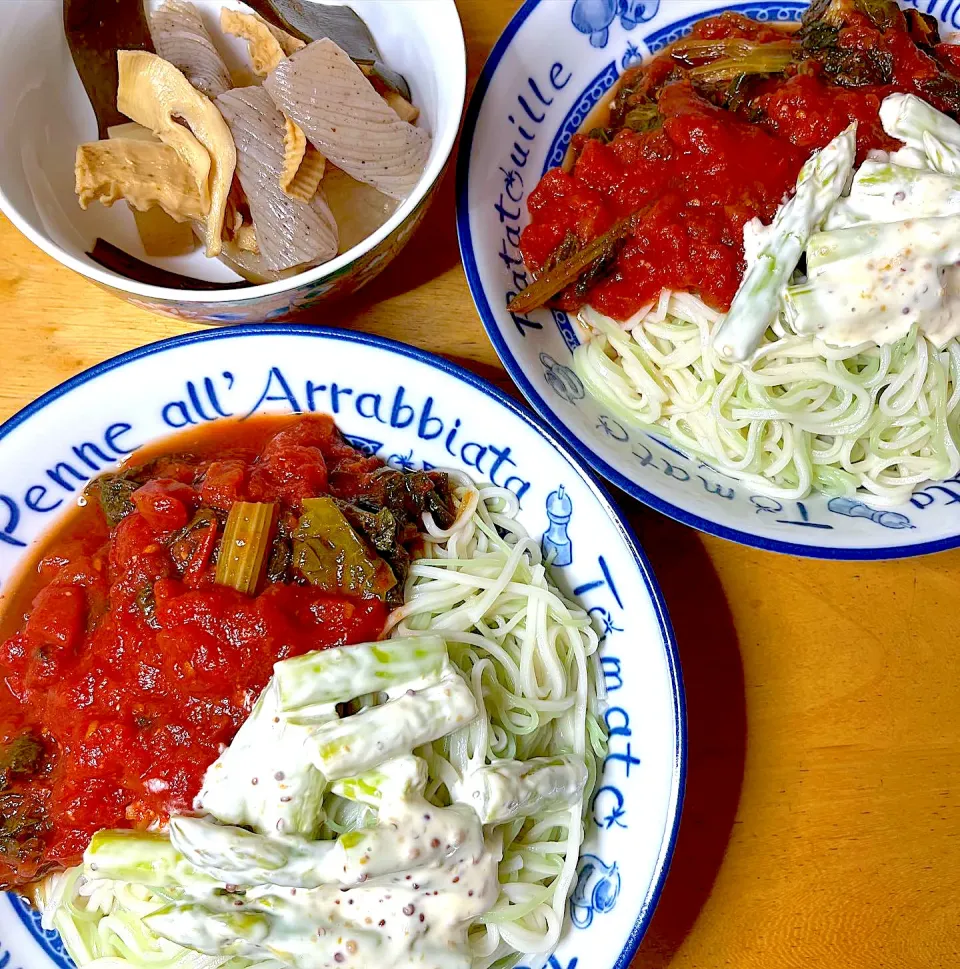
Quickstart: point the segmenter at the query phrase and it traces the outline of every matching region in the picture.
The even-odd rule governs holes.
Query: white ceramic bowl
[[[242,281],[223,263],[205,258],[201,250],[177,259],[151,260],[142,250],[132,216],[124,205],[80,209],[74,191],[74,162],[77,145],[97,138],[95,116],[72,61],[63,30],[62,0],[4,0],[0,14],[0,210],[33,242],[63,264],[145,308],[195,321],[250,322],[286,317],[329,296],[349,294],[376,276],[402,248],[421,220],[450,155],[459,126],[465,95],[466,59],[463,33],[454,0],[350,0],[349,5],[367,22],[388,64],[407,78],[422,116],[419,122],[434,138],[427,166],[415,190],[380,229],[357,246],[324,265],[285,280],[259,286],[213,291],[171,289],[132,281],[97,264],[86,255],[98,235],[138,258],[193,277],[218,282]],[[239,0],[192,0],[212,26],[218,23],[220,6],[243,8]],[[243,64],[243,43],[229,38],[221,45],[228,60]]]
[[[601,654],[608,695],[609,752],[590,812],[595,819],[584,847],[569,922],[551,968],[620,969],[628,964],[651,916],[668,867],[678,825],[686,759],[684,707],[678,659],[665,607],[647,562],[626,525],[595,480],[550,433],[498,389],[439,358],[377,337],[283,324],[206,330],[133,351],[77,376],[46,395],[0,427],[0,590],[7,587],[31,545],[75,502],[94,465],[109,468],[134,449],[211,415],[211,390],[221,411],[240,417],[259,412],[330,411],[353,444],[403,467],[453,466],[513,489],[521,499],[521,521],[535,537],[553,525],[544,547],[566,529],[570,564],[552,569],[555,580],[584,604],[604,635]],[[0,964],[43,969],[69,966],[58,936],[43,931],[35,914],[17,896],[0,896]],[[567,500],[558,519],[556,498],[561,486]]]
[[[783,23],[797,22],[808,3],[797,0],[758,0],[724,3],[717,0],[526,0],[495,46],[480,78],[467,113],[458,166],[458,225],[462,255],[470,288],[488,333],[506,369],[536,409],[579,456],[628,493],[656,509],[689,525],[734,541],[791,554],[844,559],[893,558],[939,551],[960,545],[960,479],[921,488],[901,509],[876,510],[863,501],[815,496],[800,502],[763,498],[655,436],[623,425],[589,397],[569,363],[579,337],[566,313],[544,309],[519,318],[505,311],[508,298],[524,284],[513,276],[524,271],[517,241],[527,219],[526,198],[545,171],[561,163],[572,135],[626,67],[680,38],[701,18],[730,9],[760,20]],[[944,36],[960,30],[960,4],[930,0],[921,9],[939,18]]]

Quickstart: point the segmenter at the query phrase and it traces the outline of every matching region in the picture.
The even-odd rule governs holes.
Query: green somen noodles
[[[426,798],[441,808],[451,803],[450,791],[469,770],[497,759],[528,759],[565,752],[583,760],[588,776],[584,797],[571,806],[551,808],[492,827],[503,846],[499,900],[471,927],[468,938],[474,969],[512,966],[522,953],[547,953],[557,944],[583,838],[585,811],[607,743],[602,718],[603,689],[597,652],[598,638],[584,609],[566,599],[552,582],[538,545],[517,521],[519,505],[512,492],[486,485],[474,486],[467,477],[451,471],[461,509],[451,529],[441,531],[426,514],[423,555],[411,565],[403,605],[390,616],[390,635],[396,638],[435,629],[447,643],[449,656],[473,691],[481,715],[469,725],[416,752],[430,767]],[[38,894],[46,925],[58,929],[77,964],[95,969],[283,969],[281,962],[201,955],[152,934],[140,921],[169,900],[138,886],[84,877],[80,867],[48,878]],[[328,792],[324,805],[326,819],[322,839],[357,830],[371,824],[371,809]]]
[[[802,499],[815,490],[833,496],[853,496],[859,489],[874,505],[889,506],[905,502],[917,485],[953,477],[960,469],[960,343],[953,339],[940,351],[914,327],[907,336],[889,345],[866,344],[852,348],[831,348],[814,337],[789,334],[777,324],[769,330],[751,363],[727,363],[713,349],[710,338],[722,316],[690,294],[664,292],[658,302],[622,326],[588,308],[580,314],[594,336],[575,350],[574,366],[590,392],[623,420],[664,433],[675,444],[760,493],[780,499]]]

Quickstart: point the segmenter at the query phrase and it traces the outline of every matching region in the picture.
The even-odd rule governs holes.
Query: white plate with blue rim
[[[588,813],[592,817],[560,945],[547,964],[554,969],[571,969],[579,963],[600,969],[620,969],[629,963],[651,917],[667,873],[679,822],[686,758],[684,700],[678,659],[666,609],[650,567],[623,519],[595,480],[551,433],[495,388],[465,371],[427,353],[375,337],[307,326],[243,326],[188,335],[138,349],[92,368],[46,394],[0,427],[0,590],[8,588],[32,546],[80,496],[86,480],[120,462],[139,447],[222,415],[241,418],[264,413],[330,412],[353,445],[403,468],[453,466],[513,490],[520,500],[520,520],[552,556],[554,580],[588,609],[601,636],[602,667],[608,695],[609,751]],[[38,914],[17,895],[0,896],[0,967],[34,969],[72,966],[58,935],[42,929]]]
[[[545,171],[562,163],[571,138],[623,71],[682,37],[702,18],[730,9],[763,22],[786,24],[799,22],[807,0],[755,0],[723,3],[716,0],[526,0],[496,44],[482,72],[467,113],[458,162],[458,232],[467,279],[485,327],[506,369],[536,410],[579,457],[626,492],[659,511],[703,531],[743,544],[790,554],[837,559],[886,559],[930,553],[960,546],[960,477],[921,488],[900,507],[879,509],[862,500],[815,495],[798,502],[760,496],[658,436],[624,424],[589,396],[570,363],[580,336],[567,313],[544,309],[518,316],[505,309],[511,297],[529,283],[517,242],[527,218],[526,199]],[[960,30],[960,4],[931,0],[921,8],[938,19],[944,36]]]

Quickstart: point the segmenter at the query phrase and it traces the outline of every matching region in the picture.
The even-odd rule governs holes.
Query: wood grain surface
[[[892,563],[849,564],[795,559],[743,548],[687,530],[620,495],[661,581],[678,635],[689,709],[690,759],[686,802],[675,859],[660,905],[634,963],[635,969],[794,969],[960,968],[960,552]],[[56,264],[0,218],[0,418],[6,418],[33,398],[86,367],[141,344],[201,327],[138,310]],[[475,314],[457,254],[452,171],[415,239],[380,278],[346,304],[317,310],[312,321],[382,334],[446,355],[515,394]],[[468,41],[471,86],[494,42],[517,6],[517,0],[458,0]],[[606,969],[581,958],[579,969]]]

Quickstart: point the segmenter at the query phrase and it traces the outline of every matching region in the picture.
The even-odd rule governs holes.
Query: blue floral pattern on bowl
[[[577,30],[589,36],[591,44],[596,47],[605,47],[609,40],[609,27],[618,19],[624,30],[633,30],[638,24],[651,20],[659,10],[660,0],[574,0],[571,15],[571,21]]]

